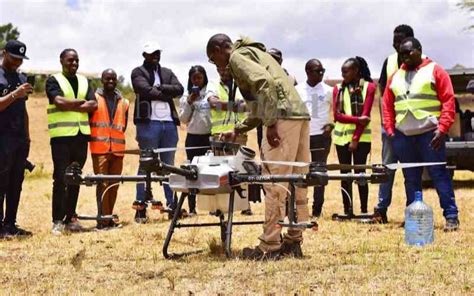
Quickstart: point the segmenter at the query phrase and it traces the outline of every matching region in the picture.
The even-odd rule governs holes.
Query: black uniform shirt
[[[26,102],[27,97],[22,98],[16,98],[16,100],[4,110],[0,112],[0,135],[10,137],[26,139],[27,136],[25,124]],[[14,91],[17,87],[26,82],[26,75],[16,72],[9,72],[0,65],[0,96],[3,97]]]

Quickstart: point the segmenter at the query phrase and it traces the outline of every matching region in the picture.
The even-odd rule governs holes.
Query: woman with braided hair
[[[335,86],[333,90],[334,122],[335,120],[334,137],[334,142],[336,146],[337,153],[340,164],[365,164],[371,149],[370,113],[372,108],[376,87],[372,81],[367,63],[362,57],[350,58],[343,63],[341,70],[343,79],[342,83]],[[346,215],[353,215],[352,196],[352,181],[341,181],[342,192],[344,211]],[[368,184],[358,184],[361,210],[363,214],[367,214],[368,194]],[[341,173],[349,173],[351,170],[341,170]],[[364,170],[355,170],[356,173],[364,172]]]

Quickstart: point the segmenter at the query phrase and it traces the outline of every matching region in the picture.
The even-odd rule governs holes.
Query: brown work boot
[[[295,258],[303,258],[303,255],[301,247],[301,242],[297,242],[286,240],[284,240],[281,248],[280,251],[281,256],[291,256]]]
[[[388,219],[387,215],[386,210],[382,210],[377,208],[374,208],[374,214],[373,214],[371,219],[371,223],[376,224],[386,224],[388,223]]]
[[[279,260],[280,258],[280,250],[266,252],[262,251],[258,246],[254,248],[245,248],[243,249],[241,257],[242,259],[259,261],[270,260]]]

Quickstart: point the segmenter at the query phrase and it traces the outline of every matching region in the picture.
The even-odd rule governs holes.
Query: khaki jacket
[[[247,102],[250,112],[248,118],[234,128],[241,132],[248,131],[262,123],[266,126],[271,126],[275,124],[278,119],[305,120],[310,120],[310,116],[307,109],[295,88],[289,81],[288,76],[280,65],[276,62],[272,56],[267,53],[264,45],[253,41],[248,38],[235,41],[229,62],[230,71],[244,98]]]

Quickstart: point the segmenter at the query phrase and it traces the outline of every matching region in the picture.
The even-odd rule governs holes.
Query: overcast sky
[[[22,65],[24,69],[60,70],[59,55],[62,49],[70,47],[77,49],[80,59],[79,71],[100,73],[105,68],[113,68],[129,81],[131,70],[142,63],[142,45],[149,40],[158,41],[163,48],[161,64],[172,69],[184,86],[187,81],[187,72],[191,65],[201,64],[206,68],[211,79],[217,77],[214,67],[206,61],[205,47],[210,35],[221,32],[226,33],[234,40],[243,34],[262,42],[269,48],[274,47],[282,49],[284,59],[283,66],[301,82],[305,80],[304,65],[309,58],[319,58],[327,70],[326,78],[340,78],[340,65],[346,58],[357,55],[366,57],[374,77],[378,77],[384,58],[392,52],[392,33],[395,26],[402,23],[410,24],[415,29],[415,36],[422,42],[424,53],[447,69],[458,63],[467,66],[474,67],[473,43],[474,31],[468,32],[463,29],[473,22],[468,13],[456,7],[456,1],[263,1],[252,0],[224,1],[200,1],[76,0],[37,1],[0,0],[0,24],[11,22],[21,31],[20,39],[27,44],[27,55],[31,58]]]

